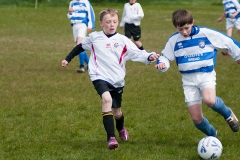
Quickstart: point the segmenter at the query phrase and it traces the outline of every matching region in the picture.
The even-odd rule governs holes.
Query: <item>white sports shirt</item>
[[[206,72],[210,72],[214,70],[216,55],[218,49],[228,49],[233,59],[236,61],[240,59],[240,43],[223,33],[219,32],[215,30],[204,27],[193,26],[190,36],[186,38],[177,32],[171,36],[166,44],[165,48],[161,52],[167,59],[171,61],[176,60],[177,65],[180,72],[183,73]]]
[[[232,14],[238,11],[240,11],[240,5],[238,1],[239,0],[223,0],[222,3],[224,5],[225,15],[226,13],[226,18],[230,18],[230,14]],[[235,15],[235,19],[239,18],[240,16],[240,15],[239,13],[236,17]]]
[[[123,87],[125,83],[124,79],[126,74],[125,66],[127,60],[142,62],[148,64],[152,63],[147,59],[152,53],[148,53],[144,50],[139,50],[134,43],[125,36],[117,33],[110,37],[106,36],[103,31],[96,32],[96,31],[89,34],[89,36],[84,38],[82,42],[82,48],[86,50],[90,50],[91,53],[88,66],[89,68],[89,73],[91,81],[98,80],[98,79],[107,81],[115,87]]]
[[[120,25],[120,27],[124,27],[125,23],[133,24],[137,26],[141,25],[140,24],[141,19],[144,17],[144,13],[142,8],[140,4],[136,2],[137,3],[135,3],[131,5],[129,4],[131,3],[125,3],[123,11],[122,18]]]

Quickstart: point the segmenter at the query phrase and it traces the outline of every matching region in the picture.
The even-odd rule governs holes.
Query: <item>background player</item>
[[[82,39],[86,36],[88,30],[89,31],[90,31],[95,28],[95,16],[94,11],[89,1],[87,0],[72,0],[69,5],[69,10],[67,15],[70,20],[73,32],[74,41],[75,41],[77,45],[81,43]],[[79,67],[77,70],[78,73],[82,73],[85,71],[84,66],[84,61],[87,65],[89,61],[87,53],[84,51],[78,55],[79,57],[80,66]]]
[[[125,27],[124,28],[125,36],[131,39],[132,36],[134,41],[134,42],[137,47],[142,50],[144,50],[142,43],[139,41],[141,37],[141,29],[140,24],[141,20],[144,16],[144,13],[142,8],[140,4],[135,1],[137,0],[129,0],[129,3],[125,3],[123,11],[122,18],[120,25],[121,28]]]
[[[239,34],[240,34],[240,5],[238,1],[239,0],[223,0],[222,3],[224,7],[224,12],[221,17],[216,21],[221,22],[224,17],[226,17],[226,33],[228,36],[232,36],[233,27],[235,26]],[[225,55],[229,55],[231,54],[227,51],[223,51],[222,54]]]

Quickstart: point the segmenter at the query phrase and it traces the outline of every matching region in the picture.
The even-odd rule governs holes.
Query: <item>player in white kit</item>
[[[102,99],[102,108],[103,124],[107,135],[108,149],[116,149],[119,145],[116,139],[114,131],[114,120],[115,118],[116,128],[118,131],[121,140],[126,141],[129,139],[129,135],[124,124],[124,117],[120,107],[121,107],[122,97],[123,90],[125,83],[124,79],[126,74],[126,70],[125,66],[127,60],[142,62],[146,64],[149,64],[157,59],[159,55],[153,52],[149,53],[144,50],[139,50],[135,44],[125,36],[120,34],[116,32],[118,24],[118,11],[111,9],[105,9],[100,12],[100,25],[103,29],[103,31],[96,32],[92,32],[89,36],[84,38],[82,42],[73,49],[66,58],[62,62],[62,66],[66,67],[71,60],[80,52],[87,50],[91,51],[89,62],[89,71],[90,78],[97,92]]]

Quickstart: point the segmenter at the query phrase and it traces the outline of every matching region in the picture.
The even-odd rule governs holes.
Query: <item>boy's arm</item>
[[[238,1],[239,0],[232,0],[232,1],[234,4],[237,10],[235,13],[229,15],[230,18],[235,18],[235,16],[237,16],[240,12],[240,5]]]
[[[62,62],[62,66],[65,67],[66,67],[71,60],[80,53],[84,51],[86,51],[82,48],[82,44],[80,42],[80,44],[74,47],[73,49],[66,57]]]
[[[168,70],[170,68],[170,64],[168,59],[163,55],[161,56],[159,56],[157,61],[155,67],[159,72],[164,72]]]
[[[88,29],[95,29],[95,14],[92,6],[88,0],[87,10],[88,8],[88,21],[89,19],[88,25]]]
[[[222,21],[222,19],[226,16],[225,11],[224,11],[220,18],[218,18],[217,22],[218,20],[218,23]]]
[[[72,0],[69,5],[69,7],[67,15],[68,19],[71,19],[73,10],[72,5]]]
[[[227,49],[230,53],[231,57],[236,61],[239,61],[240,59],[240,43],[231,37],[230,37],[223,33],[209,29],[205,28],[200,28],[207,37],[215,48],[220,49]],[[219,38],[216,38],[217,37]]]
[[[137,13],[138,12],[135,16],[134,14],[132,18],[136,20],[138,19],[142,19],[144,17],[144,13],[142,8],[140,4],[139,3],[138,9]]]
[[[125,24],[125,20],[124,19],[126,15],[126,4],[125,4],[123,9],[122,18],[120,23],[120,27],[123,28]]]

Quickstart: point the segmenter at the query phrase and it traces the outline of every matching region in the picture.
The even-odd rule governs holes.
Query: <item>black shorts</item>
[[[135,26],[134,24],[130,24],[126,23],[124,27],[125,36],[129,38],[133,37],[134,42],[135,41],[138,41],[141,37],[141,30],[140,26]]]
[[[92,82],[95,88],[95,89],[100,96],[101,97],[104,92],[109,91],[112,98],[112,108],[119,108],[121,107],[122,97],[123,89],[124,87],[115,88],[114,86],[107,82],[102,80],[96,80]]]

